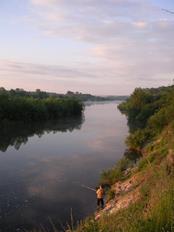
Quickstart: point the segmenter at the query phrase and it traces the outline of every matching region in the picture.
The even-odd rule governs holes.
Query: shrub
[[[108,170],[102,172],[104,173],[101,174],[101,178],[100,182],[105,185],[111,185],[115,183],[115,182],[123,179],[124,177],[125,179],[125,174],[124,176],[126,169],[127,169],[133,165],[133,161],[130,160],[126,158],[121,158],[123,159],[119,160],[115,166],[115,167],[112,168]]]

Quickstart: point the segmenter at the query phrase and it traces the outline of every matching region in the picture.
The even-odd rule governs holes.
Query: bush
[[[124,175],[126,170],[133,165],[133,161],[130,160],[126,158],[121,158],[123,159],[119,160],[115,166],[115,167],[112,168],[108,170],[104,171],[103,172],[101,175],[101,181],[100,179],[101,184],[106,185],[111,185],[115,183],[115,182],[123,179],[124,177],[125,179],[125,175]]]
[[[151,137],[153,135],[151,135],[149,130],[145,129],[140,129],[136,130],[133,134],[132,132],[127,138],[126,143],[131,149],[135,149],[136,151],[136,149],[140,150],[148,141]]]
[[[128,117],[128,122],[130,129],[131,134],[129,136],[127,140],[128,147],[139,149],[143,148],[149,140],[156,136],[160,134],[164,127],[170,124],[174,121],[174,107],[173,103],[174,99],[174,86],[165,88],[164,87],[156,89],[143,89],[137,88],[127,101],[120,104],[118,108]]]
[[[51,97],[47,98],[41,99],[30,97],[12,97],[8,95],[0,95],[0,120],[20,121],[27,122],[45,120],[51,120],[60,118],[65,117],[74,116],[78,116],[82,114],[83,108],[83,104],[77,100],[69,98],[64,99],[52,98]]]

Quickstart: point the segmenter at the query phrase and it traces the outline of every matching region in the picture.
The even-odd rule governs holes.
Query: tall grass
[[[168,175],[166,168],[166,163],[164,159],[159,166],[158,164],[152,162],[150,166],[146,166],[146,170],[143,170],[143,172],[146,176],[146,181],[142,184],[140,192],[141,196],[138,202],[136,202],[125,209],[123,209],[114,214],[105,214],[101,217],[99,221],[92,220],[92,219],[84,221],[75,232],[140,232],[174,232],[174,178],[173,172]]]
[[[117,181],[122,180],[126,178],[125,171],[129,168],[133,167],[133,161],[127,158],[121,158],[123,159],[119,160],[113,168],[103,171],[101,175],[100,183],[104,185],[111,185],[115,183]]]

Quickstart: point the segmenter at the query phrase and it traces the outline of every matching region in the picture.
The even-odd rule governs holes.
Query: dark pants
[[[104,202],[103,198],[97,198],[97,203],[98,209],[100,206],[103,210],[104,206]]]

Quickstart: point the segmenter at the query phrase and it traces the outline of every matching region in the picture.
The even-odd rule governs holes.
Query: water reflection
[[[17,126],[13,129],[9,127],[4,128],[0,131],[1,135],[1,146],[6,152],[0,152],[0,232],[18,232],[36,228],[42,224],[51,232],[49,219],[49,216],[61,232],[62,226],[65,226],[70,218],[71,208],[73,211],[74,221],[80,220],[91,213],[95,210],[96,204],[95,193],[81,187],[82,184],[94,187],[97,185],[101,171],[113,165],[122,155],[125,149],[124,140],[127,133],[126,118],[121,115],[117,108],[116,102],[108,104],[95,104],[85,108],[85,120],[82,118],[60,122],[48,123],[40,126],[28,125],[24,127]],[[8,146],[17,144],[19,140],[20,149],[16,150]],[[24,147],[20,145],[27,141]],[[61,131],[67,133],[59,133]]]
[[[54,133],[59,132],[71,132],[75,129],[81,130],[81,126],[84,121],[84,116],[80,116],[82,117],[75,117],[67,118],[55,121],[51,121],[32,123],[25,124],[23,123],[15,123],[9,122],[1,123],[0,126],[0,151],[4,152],[7,151],[8,147],[11,146],[15,147],[16,150],[19,150],[22,144],[26,144],[28,141],[29,137],[36,135],[41,138],[46,132],[48,134],[52,132]]]

